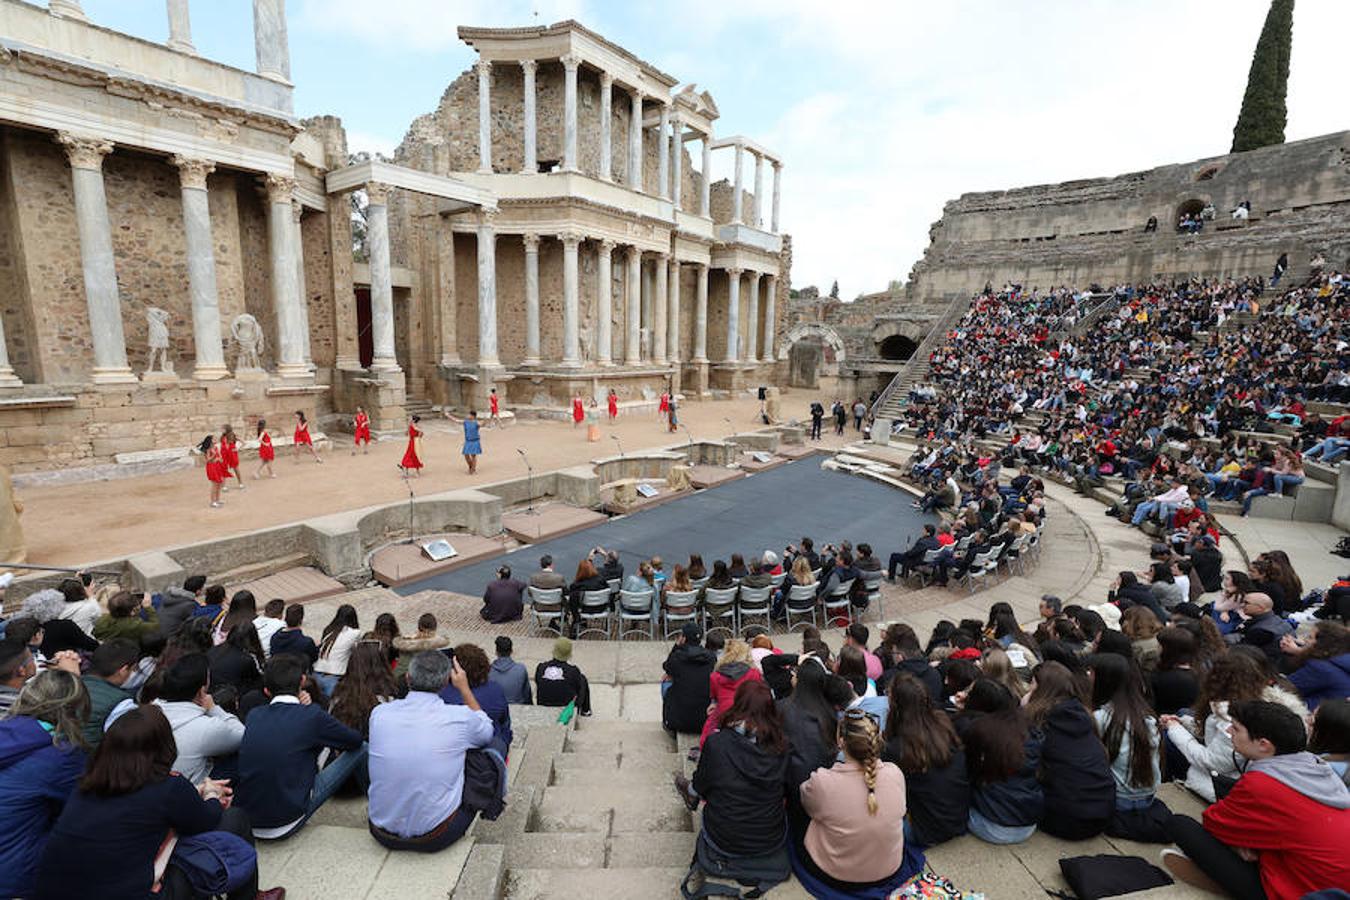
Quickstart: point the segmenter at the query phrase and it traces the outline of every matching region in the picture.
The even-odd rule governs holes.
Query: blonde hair
[[[791,573],[794,580],[800,585],[808,584],[814,582],[814,576],[810,567],[809,561],[804,555],[799,555],[795,559],[792,565]]]
[[[985,651],[979,663],[980,668],[984,675],[1008,688],[1019,699],[1027,693],[1027,687],[1015,670],[1007,653],[1002,648],[994,647]]]
[[[849,715],[855,711],[850,709],[839,722],[839,740],[844,753],[862,766],[864,780],[868,790],[867,805],[869,815],[877,815],[878,803],[876,796],[876,785],[882,741],[879,727],[871,717],[866,715]]]
[[[750,651],[750,645],[739,639],[731,639],[727,643],[717,664],[719,668],[728,664],[739,663],[750,664],[752,659]]]

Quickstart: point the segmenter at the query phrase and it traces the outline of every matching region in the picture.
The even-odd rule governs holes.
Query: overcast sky
[[[794,239],[793,284],[827,287],[836,278],[846,299],[904,278],[922,253],[944,202],[966,192],[1108,175],[1225,153],[1269,0],[735,0],[649,3],[611,0],[288,0],[297,115],[335,114],[343,118],[353,150],[391,151],[415,116],[433,110],[446,86],[472,63],[474,54],[455,37],[458,24],[519,26],[575,18],[672,75],[711,91],[720,109],[719,135],[744,134],[779,152],[784,160],[782,226]],[[1293,140],[1349,128],[1343,58],[1350,20],[1348,0],[1297,0],[1286,137]],[[193,39],[202,55],[251,69],[254,65],[250,0],[193,0]],[[83,0],[92,21],[155,40],[166,39],[165,0]],[[716,177],[729,174],[731,154],[715,153]]]

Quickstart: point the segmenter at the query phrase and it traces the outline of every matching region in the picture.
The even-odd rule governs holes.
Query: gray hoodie
[[[181,587],[171,586],[161,592],[161,605],[159,611],[159,632],[162,637],[167,638],[173,635],[183,623],[192,617],[194,610],[198,604],[195,595]]]
[[[528,671],[524,665],[516,662],[511,657],[497,657],[491,664],[488,679],[502,688],[508,703],[525,704],[532,704],[533,700]]]
[[[1327,762],[1314,754],[1306,751],[1279,755],[1251,762],[1246,771],[1261,772],[1316,802],[1340,810],[1350,809],[1350,790]]]
[[[229,755],[238,751],[246,727],[236,717],[215,706],[209,711],[191,701],[170,701],[155,700],[172,727],[178,754],[173,768],[195,785],[201,783],[209,774],[215,758]]]

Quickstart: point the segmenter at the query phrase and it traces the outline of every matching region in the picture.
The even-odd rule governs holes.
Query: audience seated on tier
[[[489,681],[497,685],[502,691],[507,703],[523,704],[528,705],[533,704],[533,698],[528,671],[525,666],[512,658],[514,647],[512,639],[504,635],[500,635],[495,638],[495,647],[496,657],[491,664],[488,674]]]
[[[475,644],[464,643],[456,646],[453,653],[454,658],[467,677],[469,686],[481,709],[493,723],[494,731],[493,738],[509,749],[513,739],[510,711],[507,698],[501,687],[490,680],[490,663],[484,650]],[[442,690],[441,697],[446,703],[462,705],[466,702],[463,693],[457,686],[452,684]]]
[[[526,584],[511,577],[511,567],[504,565],[497,570],[497,578],[488,584],[484,594],[480,616],[489,623],[498,624],[519,620],[523,617],[524,607],[523,597],[526,589]]]
[[[571,663],[573,645],[571,640],[560,637],[554,642],[551,659],[538,664],[535,671],[535,687],[536,703],[541,706],[556,707],[566,707],[573,702],[578,713],[583,716],[591,716],[589,682],[581,670]]]
[[[546,554],[540,558],[540,569],[530,575],[529,586],[543,590],[550,590],[566,586],[566,579],[553,569],[554,561],[552,555]]]
[[[239,719],[217,705],[210,690],[210,667],[206,656],[198,653],[182,657],[166,670],[161,681],[159,698],[155,701],[170,724],[178,752],[172,768],[194,785],[202,783],[212,772],[213,766],[228,758],[230,764],[214,777],[229,779],[234,769],[233,760],[243,738],[245,727]]]
[[[312,665],[319,659],[319,649],[317,644],[302,631],[305,607],[301,604],[293,603],[286,608],[284,616],[284,627],[274,634],[271,641],[269,656],[289,654],[299,656]]]
[[[700,643],[702,634],[698,625],[691,622],[683,625],[663,665],[664,674],[661,682],[662,702],[662,724],[666,730],[683,734],[700,734],[704,726],[710,701],[710,679],[717,662],[716,655]]]

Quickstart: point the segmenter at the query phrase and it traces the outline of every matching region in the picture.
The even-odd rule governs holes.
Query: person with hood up
[[[1033,669],[1032,686],[1026,706],[1027,715],[1044,736],[1041,753],[1040,780],[1044,790],[1044,807],[1040,823],[1041,830],[1053,836],[1068,840],[1081,840],[1103,833],[1115,815],[1115,784],[1105,749],[1084,699],[1076,676],[1058,662],[1045,662]]]
[[[89,710],[89,699],[77,675],[61,670],[49,670],[38,675],[21,693],[8,718],[0,721],[0,820],[6,824],[0,831],[0,897],[31,897],[35,887],[36,867],[55,821],[83,773],[87,759],[81,731]]]
[[[206,585],[207,578],[203,575],[193,575],[185,579],[182,587],[169,586],[161,594],[161,601],[159,611],[159,632],[162,637],[168,638],[186,621],[194,616],[196,610],[202,603],[201,597]]]
[[[538,664],[535,671],[535,688],[538,706],[564,707],[575,700],[577,712],[583,716],[591,716],[590,696],[588,680],[581,670],[570,662],[573,646],[571,639],[560,637],[555,641],[551,659]]]
[[[502,690],[508,703],[533,705],[533,697],[527,668],[512,658],[513,643],[510,637],[500,634],[495,640],[496,657],[492,662],[488,676],[489,681],[498,685]]]
[[[700,733],[705,723],[710,699],[710,679],[717,661],[714,653],[701,645],[701,633],[698,625],[691,622],[685,624],[676,636],[675,643],[663,664],[665,674],[662,683],[662,724],[667,731],[686,734]]]
[[[884,670],[878,684],[878,690],[886,690],[891,680],[902,674],[908,674],[924,685],[934,702],[941,704],[945,699],[942,675],[938,668],[932,665],[924,654],[916,635],[910,626],[900,623],[888,626],[882,640],[881,649]]]
[[[1325,889],[1346,889],[1350,882],[1350,791],[1328,763],[1305,749],[1306,733],[1300,717],[1281,705],[1263,701],[1243,701],[1230,705],[1233,749],[1251,762],[1227,796],[1203,811],[1202,822],[1176,814],[1168,822],[1168,832],[1180,850],[1163,849],[1161,862],[1176,879],[1242,900],[1261,898],[1291,900]]]
[[[245,732],[245,726],[239,719],[217,706],[210,692],[209,662],[205,654],[196,653],[183,656],[164,673],[159,698],[153,702],[160,707],[172,729],[177,750],[173,768],[195,785],[201,784],[211,772],[217,760],[237,753]]]
[[[724,712],[729,709],[740,685],[746,681],[762,681],[762,673],[753,667],[749,644],[741,640],[734,639],[728,641],[714,671],[709,677],[709,688],[710,702],[700,738],[700,748],[705,743],[708,737],[716,728]]]

